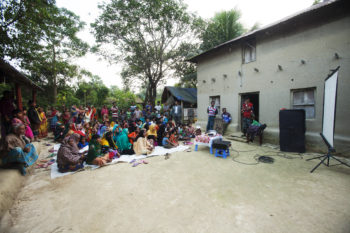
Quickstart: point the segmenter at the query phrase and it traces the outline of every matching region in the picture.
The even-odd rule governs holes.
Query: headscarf
[[[118,133],[117,131],[116,133],[116,131],[118,128],[118,124],[115,124],[112,130],[113,137],[112,137],[115,143],[116,141],[117,143],[117,139],[120,133],[120,128]]]
[[[108,127],[104,125],[100,128],[98,135],[99,134],[102,138],[107,131],[108,131]]]
[[[104,146],[106,146],[110,148],[115,150],[116,149],[118,148],[114,142],[112,138],[112,132],[107,132],[103,137],[101,141],[101,145]]]
[[[149,127],[149,130],[147,132],[148,136],[155,136],[157,139],[157,135],[156,126],[155,124],[151,124]]]
[[[128,129],[126,128],[124,129],[119,129],[119,133],[116,133],[116,136],[113,137],[113,140],[115,140],[116,144],[120,150],[125,150],[130,149],[132,144],[129,142],[128,137]]]
[[[93,135],[89,143],[89,148],[87,156],[87,163],[91,164],[93,160],[101,155],[101,147],[100,143],[96,140],[101,137],[97,134]]]
[[[80,135],[75,133],[71,134],[71,135],[66,137],[62,142],[61,147],[63,146],[64,147],[70,148],[72,151],[77,152],[75,151],[79,152],[79,148],[77,147],[77,143],[78,144],[80,139]],[[72,139],[73,139],[75,143],[74,144],[73,146],[69,144],[69,140]]]
[[[81,162],[81,156],[79,153],[79,149],[77,145],[78,144],[80,135],[76,134],[73,133],[72,135],[68,136],[63,140],[59,150],[57,154],[57,162],[59,166],[72,165],[74,165],[80,162]],[[74,142],[72,146],[69,142],[72,138]]]

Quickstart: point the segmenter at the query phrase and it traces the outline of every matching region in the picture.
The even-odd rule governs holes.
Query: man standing
[[[157,101],[157,105],[154,107],[156,111],[157,114],[159,114],[162,107],[161,106],[160,101]]]
[[[207,109],[208,117],[207,130],[206,128],[207,133],[209,130],[213,130],[214,124],[214,120],[216,116],[218,113],[218,111],[216,107],[215,106],[215,101],[211,101],[211,107],[210,105]]]
[[[246,136],[247,130],[249,127],[252,121],[251,119],[253,112],[253,104],[251,103],[249,98],[246,98],[242,106],[242,110],[241,110],[243,117],[243,136]]]
[[[152,107],[151,102],[148,101],[147,105],[145,106],[146,112],[149,111],[151,112],[152,111]]]
[[[231,114],[226,111],[226,108],[223,108],[222,116],[223,124],[223,136],[225,132],[232,119],[231,116]]]
[[[34,102],[30,100],[28,103],[29,103],[28,116],[29,119],[31,124],[31,128],[33,132],[34,136],[34,139],[36,142],[39,134],[39,128],[41,121],[40,115],[39,114],[35,107],[35,102]]]
[[[176,125],[180,124],[182,120],[181,117],[182,119],[182,111],[181,106],[180,106],[178,101],[176,101],[174,106],[172,110],[172,115],[175,121]]]
[[[131,114],[132,112],[133,114],[136,109],[136,105],[133,101],[132,104],[130,107]]]
[[[14,107],[13,99],[11,97],[11,92],[9,91],[5,91],[4,90],[2,99],[0,101],[0,105],[1,125],[1,133],[2,139],[5,139],[6,133],[7,135],[10,131],[11,121],[12,116],[12,112],[15,108]]]
[[[118,120],[118,107],[117,107],[115,102],[113,102],[113,106],[111,108],[112,117],[112,121],[116,123]]]
[[[137,106],[136,109],[134,113],[134,115],[137,121],[141,118],[142,112]]]

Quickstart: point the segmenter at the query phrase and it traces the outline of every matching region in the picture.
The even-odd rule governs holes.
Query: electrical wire
[[[292,156],[288,155],[284,152],[276,151],[264,151],[264,154],[255,154],[255,156],[253,157],[256,162],[254,163],[248,163],[236,160],[240,155],[240,153],[243,153],[257,151],[255,150],[251,150],[243,151],[235,150],[231,145],[231,150],[237,153],[237,156],[233,156],[232,159],[234,162],[246,165],[257,165],[262,162],[265,163],[273,163],[274,160],[272,158],[270,159],[266,158],[269,157],[279,157],[287,159],[303,159],[303,156],[299,153],[295,153],[293,154],[298,156]]]

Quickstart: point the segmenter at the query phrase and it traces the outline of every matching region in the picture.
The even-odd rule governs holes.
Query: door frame
[[[257,110],[254,110],[254,113],[258,115],[259,119],[260,117],[260,91],[254,91],[252,92],[245,92],[239,93],[239,101],[238,108],[239,106],[238,113],[238,118],[240,120],[236,123],[238,123],[238,127],[241,132],[242,130],[243,120],[241,112],[241,109],[245,96],[250,95],[257,95],[258,97],[258,106],[259,106],[257,114],[255,111]]]

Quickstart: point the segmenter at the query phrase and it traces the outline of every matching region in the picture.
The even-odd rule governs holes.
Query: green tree
[[[102,82],[101,78],[99,76],[93,75],[90,73],[85,71],[83,72],[87,74],[91,77],[90,82],[85,82],[85,81],[78,84],[78,88],[76,92],[76,97],[82,101],[79,102],[86,104],[91,104],[95,106],[101,106],[105,103],[110,91]]]
[[[145,101],[155,102],[157,86],[164,81],[172,67],[181,57],[181,53],[178,49],[182,41],[189,41],[194,38],[193,22],[197,19],[194,16],[186,12],[186,7],[181,0],[112,0],[110,3],[106,3],[100,6],[102,13],[96,21],[92,24],[100,53],[105,54],[106,50],[102,50],[102,44],[108,44],[113,45],[118,54],[107,53],[107,55],[113,59],[113,62],[123,62],[124,66],[122,75],[125,84],[134,86],[138,80],[140,85],[146,85],[146,94]]]
[[[84,25],[76,15],[66,9],[57,7],[54,0],[33,0],[29,1],[19,0],[5,0],[0,9],[1,14],[0,33],[1,37],[0,50],[0,54],[3,58],[14,59],[19,62],[24,71],[31,76],[33,80],[42,84],[48,87],[52,90],[52,100],[55,104],[59,85],[64,85],[72,78],[78,76],[79,68],[71,63],[72,58],[83,56],[87,51],[88,45],[77,37],[77,33],[82,29]]]
[[[201,50],[204,51],[208,50],[216,46],[232,39],[239,36],[245,32],[243,25],[239,21],[241,15],[240,11],[236,9],[231,9],[233,10],[218,12],[213,18],[209,20],[206,27],[202,33],[201,36],[202,43],[200,47]]]
[[[10,59],[19,59],[25,56],[27,56],[40,49],[40,42],[42,38],[43,22],[49,16],[47,9],[55,6],[55,0],[32,0],[28,1],[22,0],[1,0],[0,9],[0,55],[2,58],[6,57]]]
[[[193,56],[198,53],[199,53],[198,46],[197,44],[182,44],[181,47],[182,52],[183,50],[182,56],[180,61],[174,64],[174,70],[175,70],[174,74],[175,76],[180,78],[179,82],[174,86],[181,87],[192,88],[196,88],[197,82],[197,76],[196,65],[193,63],[188,62],[187,59]]]
[[[134,93],[130,91],[126,91],[122,90],[115,86],[112,86],[110,89],[110,94],[106,101],[109,104],[113,104],[111,103],[116,102],[119,108],[124,109],[126,109],[130,107],[135,101],[136,97]]]

